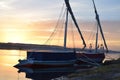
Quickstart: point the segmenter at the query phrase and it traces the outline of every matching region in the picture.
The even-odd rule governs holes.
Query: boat
[[[77,64],[87,63],[95,65],[99,65],[99,64],[103,63],[103,62],[105,58],[105,53],[109,52],[108,51],[108,48],[106,42],[103,32],[100,21],[98,12],[97,11],[96,6],[94,0],[92,0],[94,7],[96,18],[97,27],[96,34],[95,49],[92,49],[92,44],[90,44],[89,49],[87,49],[83,51],[82,52],[77,54],[78,59]],[[98,32],[100,31],[104,44],[103,46],[103,44],[99,44],[101,45],[99,47],[98,40]],[[106,50],[104,49],[104,45],[105,46]]]
[[[98,26],[97,25],[96,41],[96,45],[95,49],[86,49],[86,43],[83,36],[78,24],[72,10],[71,6],[69,2],[69,0],[64,0],[66,5],[66,20],[65,24],[64,41],[64,46],[59,49],[57,47],[53,50],[43,51],[44,50],[37,51],[39,50],[35,51],[27,51],[27,59],[23,60],[19,60],[19,63],[14,67],[20,67],[37,68],[43,68],[58,67],[62,67],[73,66],[77,64],[78,65],[80,65],[84,63],[86,64],[86,63],[98,65],[98,63],[102,63],[105,57],[105,50],[102,50],[102,51],[97,48],[98,44],[98,30],[99,28],[102,35],[103,40],[107,51],[108,51],[107,45],[105,40],[104,36],[100,22],[98,13],[97,12],[96,6],[95,5],[94,0],[93,1],[96,17],[97,24]],[[79,49],[73,48],[68,48],[66,47],[67,39],[67,33],[68,21],[69,13],[75,25],[75,27],[76,27],[81,38],[84,46],[82,47],[84,48],[77,50]],[[52,47],[51,45],[50,47]]]
[[[19,60],[19,64],[15,65],[15,67],[20,67],[35,68],[49,68],[56,67],[54,68],[59,67],[66,67],[73,66],[74,65],[76,61],[76,57],[74,56],[76,56],[74,52],[66,51],[63,52],[65,53],[58,51],[55,52],[51,51],[52,52],[48,51],[50,52],[44,51],[46,52],[42,51],[28,51],[27,54],[27,59],[23,60]]]

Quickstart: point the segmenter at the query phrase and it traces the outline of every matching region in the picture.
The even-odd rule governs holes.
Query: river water
[[[26,51],[22,51],[10,50],[11,51],[5,50],[0,50],[0,80],[53,80],[58,77],[65,76],[72,73],[76,71],[76,69],[71,67],[69,68],[55,68],[51,69],[53,68],[45,69],[24,69],[26,68],[19,69],[12,67],[16,64],[17,64],[19,59],[25,59],[26,57]],[[107,54],[106,57],[106,59],[116,59],[120,57],[120,54]]]

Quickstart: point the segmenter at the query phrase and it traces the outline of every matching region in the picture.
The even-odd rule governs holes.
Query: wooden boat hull
[[[105,58],[105,54],[103,53],[96,53],[90,54],[92,53],[88,54],[90,53],[77,53],[77,62],[75,63],[79,64],[92,63],[103,63],[103,62]]]
[[[76,64],[80,65],[85,64],[90,64],[88,63],[92,64],[97,63],[102,63],[105,57],[105,54],[103,53],[90,53],[86,52],[88,53],[84,53],[80,52],[82,53],[66,52],[68,53],[64,52],[61,53],[57,52],[53,52],[55,53],[49,52],[51,53],[45,52],[27,52],[27,59],[25,60],[19,60],[19,63],[13,67],[20,67],[35,68],[51,68],[55,67],[53,68],[62,67],[67,67],[74,66]],[[30,56],[31,54],[31,58]]]
[[[19,60],[19,62],[16,66],[15,64],[15,67],[21,67],[36,68],[43,68],[58,67],[64,67],[73,66],[75,64],[76,60],[76,54],[73,52],[36,52],[30,51],[32,52],[27,52],[27,59],[25,60]]]
[[[73,66],[74,65],[76,60],[66,61],[33,61],[23,60],[26,62],[20,63],[14,66],[15,67],[21,67],[34,68],[52,68],[55,67],[53,68],[62,67],[66,67]]]

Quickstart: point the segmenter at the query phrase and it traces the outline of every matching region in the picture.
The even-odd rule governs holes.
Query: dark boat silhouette
[[[67,11],[66,9],[66,15],[65,30],[64,43],[64,47],[60,48],[62,49],[55,48],[54,50],[44,51],[40,50],[42,51],[34,50],[36,51],[27,51],[27,59],[23,60],[19,60],[19,63],[14,67],[22,67],[37,68],[41,68],[56,67],[60,67],[73,66],[77,64],[77,65],[81,65],[81,64],[85,63],[93,65],[99,65],[99,63],[102,63],[105,57],[105,52],[108,52],[108,50],[104,35],[102,29],[98,13],[97,12],[96,6],[95,5],[94,0],[92,0],[93,2],[94,7],[96,16],[97,27],[96,38],[96,42],[95,49],[92,49],[90,44],[90,49],[86,49],[86,44],[84,38],[80,29],[77,22],[72,10],[71,6],[70,5],[69,0],[65,0],[66,7]],[[78,50],[79,49],[73,48],[68,48],[66,47],[67,35],[68,19],[68,15],[69,13],[74,23],[76,28],[77,28],[78,32],[79,33],[84,45],[83,48]],[[98,31],[100,30],[101,35],[104,42],[104,45],[101,45],[101,49],[98,49]],[[106,51],[103,46],[105,45]]]

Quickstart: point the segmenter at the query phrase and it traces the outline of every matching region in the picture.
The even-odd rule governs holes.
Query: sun
[[[4,32],[4,36],[5,42],[20,43],[25,41],[25,33],[24,32],[16,31],[18,30],[14,31],[6,31]]]
[[[8,34],[8,38],[7,36],[8,39],[7,39],[9,42],[18,43],[23,41],[23,36],[15,34]]]

